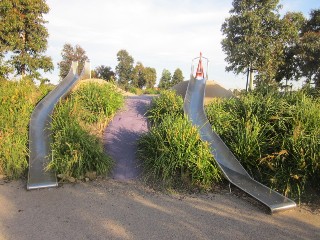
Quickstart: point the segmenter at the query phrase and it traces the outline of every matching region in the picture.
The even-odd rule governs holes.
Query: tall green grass
[[[288,196],[299,199],[307,187],[319,188],[320,174],[320,99],[310,97],[302,91],[288,95],[284,96],[276,92],[265,94],[257,92],[246,94],[242,94],[239,98],[216,100],[206,107],[206,113],[213,130],[217,132],[248,171],[254,178],[262,182]]]
[[[56,107],[52,122],[53,138],[53,160],[47,168],[53,169],[67,176],[79,177],[84,176],[85,172],[95,171],[99,174],[104,174],[110,170],[112,163],[111,159],[104,153],[100,136],[105,126],[112,117],[115,112],[123,104],[123,98],[113,85],[108,84],[104,85],[90,84],[81,87],[67,98],[67,100],[60,102]],[[19,82],[0,80],[0,174],[3,174],[10,178],[17,178],[25,176],[28,165],[28,127],[31,114],[36,105],[52,88],[46,85],[37,86],[31,81],[26,79]]]
[[[182,116],[183,114],[183,100],[179,95],[178,97],[174,91],[166,90],[164,90],[159,97],[154,98],[149,109],[147,113],[149,121],[153,124],[157,124],[161,122],[163,118],[163,116],[167,114],[174,115],[178,115]]]
[[[114,114],[122,105],[124,100],[122,95],[118,93],[114,85],[106,84],[89,83],[81,86],[64,101],[57,105],[53,117],[52,122],[53,142],[52,146],[53,152],[53,159],[47,168],[55,170],[58,174],[62,174],[67,177],[83,178],[87,172],[95,171],[98,174],[106,174],[111,170],[112,164],[112,160],[104,152],[101,140],[99,135],[104,128],[106,123],[112,118]],[[93,131],[92,126],[100,126],[99,131]]]
[[[32,81],[25,79],[18,82],[14,81],[0,80],[0,138],[0,173],[5,175],[9,178],[18,178],[24,175],[28,166],[28,127],[31,114],[37,102],[47,94],[51,87],[44,85],[37,87]]]
[[[152,123],[150,131],[141,137],[138,144],[138,155],[141,160],[146,177],[150,179],[158,179],[167,186],[174,186],[179,183],[198,186],[202,188],[209,188],[212,183],[221,181],[221,174],[210,152],[208,143],[201,141],[198,129],[192,125],[188,119],[183,115],[182,104],[182,98],[178,96],[172,91],[164,91],[160,96],[154,100],[147,114]]]

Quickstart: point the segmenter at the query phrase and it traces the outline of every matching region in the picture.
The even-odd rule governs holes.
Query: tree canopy
[[[302,30],[300,41],[297,46],[297,55],[299,63],[301,75],[306,78],[308,82],[314,81],[316,87],[320,89],[320,8],[315,10],[311,11],[310,18],[306,23]]]
[[[129,84],[132,79],[133,65],[134,61],[133,57],[125,50],[123,49],[119,51],[118,50],[117,56],[118,66],[117,64],[116,69],[117,79],[119,84],[125,86],[129,85]]]
[[[146,84],[145,72],[145,68],[141,62],[137,62],[133,70],[132,81],[131,85],[135,87],[141,88],[142,89]]]
[[[165,69],[163,69],[161,78],[160,79],[158,87],[162,89],[169,89],[171,85],[171,74],[169,70]]]
[[[279,0],[267,0],[263,1],[251,0],[233,0],[233,7],[230,12],[231,16],[225,20],[222,26],[222,31],[225,37],[222,41],[222,46],[223,50],[227,55],[226,60],[229,64],[226,68],[227,71],[232,71],[237,74],[246,72],[249,69],[251,75],[253,70],[257,71],[259,80],[268,81],[273,80],[279,66],[284,58],[283,49],[288,38],[290,38],[287,31],[283,31],[282,24],[278,11],[279,7]]]
[[[41,78],[40,74],[37,70],[41,69],[45,72],[53,70],[53,64],[51,58],[44,55],[47,48],[48,31],[44,25],[46,22],[43,17],[43,15],[49,12],[49,8],[44,0],[35,0],[31,1],[23,0],[2,0],[0,3],[0,58],[7,54],[10,58],[8,62],[6,63],[2,61],[1,69],[2,75],[9,71],[8,64],[14,69],[15,73],[22,76],[28,75],[39,80]]]
[[[154,88],[154,86],[156,82],[157,77],[156,70],[155,68],[147,67],[145,67],[144,72],[144,74],[146,82],[146,87],[149,88]]]
[[[292,12],[286,13],[282,19],[279,13],[279,0],[266,0],[262,1],[254,0],[233,0],[233,7],[230,11],[230,17],[225,20],[221,29],[225,37],[222,41],[222,49],[227,54],[226,60],[228,64],[226,71],[232,71],[237,74],[248,72],[252,80],[252,72],[256,71],[256,84],[263,86],[271,86],[282,80],[297,79],[304,77],[309,81],[314,81],[319,87],[320,77],[319,57],[320,45],[319,33],[320,25],[320,9],[311,11],[310,19],[306,20],[301,12]],[[252,81],[250,82],[250,90],[252,87]]]
[[[72,60],[73,61],[79,61],[78,74],[82,73],[81,72],[85,62],[89,60],[84,49],[81,46],[77,45],[74,48],[71,44],[67,43],[64,45],[61,53],[62,59],[58,64],[60,71],[59,75],[62,80],[68,73],[71,65]]]
[[[171,82],[171,86],[173,86],[183,81],[184,79],[184,77],[181,69],[179,68],[178,68],[174,71]]]
[[[109,81],[111,81],[115,80],[115,75],[114,71],[112,71],[111,67],[102,65],[101,65],[97,67],[96,67],[94,71],[95,73],[95,77]]]

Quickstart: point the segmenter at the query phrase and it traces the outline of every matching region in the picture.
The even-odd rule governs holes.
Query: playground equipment
[[[61,81],[59,85],[48,94],[38,103],[31,116],[31,119],[29,125],[29,149],[30,153],[29,162],[29,167],[27,187],[28,190],[41,188],[54,187],[58,186],[57,178],[55,173],[50,171],[46,171],[46,167],[53,157],[51,147],[51,133],[50,129],[51,119],[51,115],[56,104],[60,99],[64,98],[80,79],[90,76],[90,63],[86,62],[80,76],[77,74],[78,62],[72,62],[68,75]]]
[[[205,114],[203,105],[206,81],[207,79],[207,71],[205,75],[202,60],[203,59],[207,60],[206,68],[208,69],[208,59],[203,57],[200,52],[200,57],[193,59],[192,64],[192,70],[190,79],[184,101],[184,111],[194,125],[198,126],[202,140],[209,142],[211,152],[225,177],[229,182],[250,195],[262,203],[270,209],[271,213],[296,207],[296,203],[290,199],[254,180],[247,172],[229,149],[217,134],[213,130]],[[194,66],[193,61],[199,58],[198,66],[196,71],[194,74]]]

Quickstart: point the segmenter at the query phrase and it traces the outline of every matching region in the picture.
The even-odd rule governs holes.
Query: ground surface
[[[248,199],[231,194],[225,189],[218,193],[202,194],[166,194],[155,191],[145,186],[137,180],[133,181],[119,181],[103,179],[87,183],[66,184],[58,188],[26,191],[25,181],[17,181],[6,183],[0,181],[0,239],[24,240],[57,239],[192,239],[320,239],[320,215],[313,213],[308,209],[297,208],[293,210],[272,215],[268,215],[261,207],[251,203]]]

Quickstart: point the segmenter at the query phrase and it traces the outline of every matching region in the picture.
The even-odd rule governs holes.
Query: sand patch
[[[105,84],[112,84],[108,82],[107,81],[102,79],[93,78],[91,79],[86,79],[80,80],[72,90],[73,91],[74,91],[80,87],[81,85],[90,83]],[[135,96],[135,94],[128,92],[125,91],[120,88],[115,86],[120,93],[125,96]]]
[[[207,80],[206,84],[205,93],[205,97],[204,104],[206,105],[215,98],[229,98],[233,96],[232,92],[229,90],[227,90],[220,85],[216,82],[212,80]],[[184,98],[186,93],[189,81],[189,80],[178,83],[177,85],[176,85],[171,88],[176,91],[178,95],[182,96]]]

